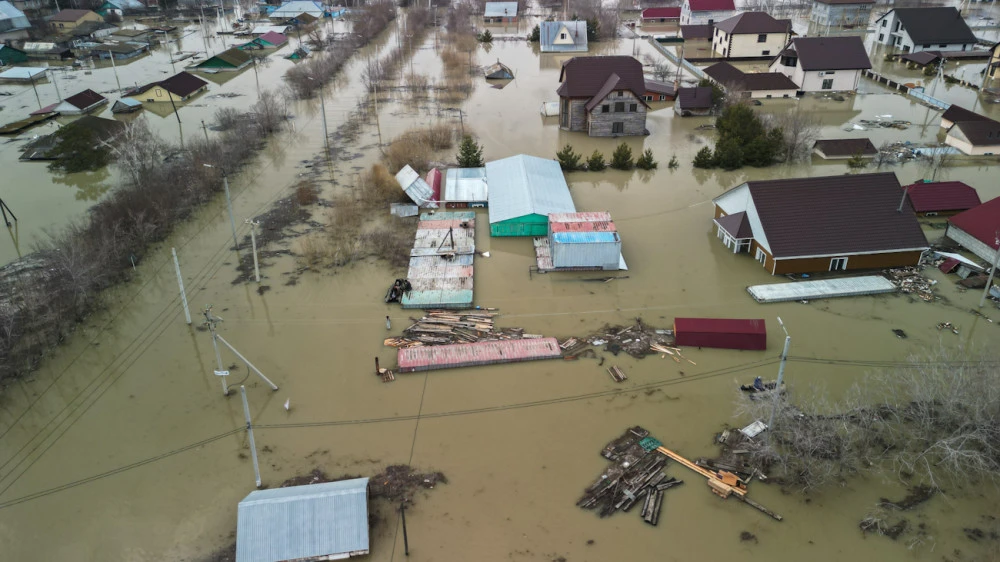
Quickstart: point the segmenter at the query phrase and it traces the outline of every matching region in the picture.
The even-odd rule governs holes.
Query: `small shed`
[[[337,560],[367,555],[369,551],[368,493],[368,477],[341,481],[254,491],[238,504],[236,562],[274,562],[283,561],[310,562],[324,560]]]
[[[27,54],[22,50],[9,45],[0,44],[0,65],[9,65],[26,62],[28,59]]]
[[[522,154],[486,163],[490,228],[491,236],[503,237],[510,236],[546,236],[548,229],[548,215],[552,213],[568,213],[577,212],[558,161]]]
[[[1000,196],[949,218],[946,232],[946,236],[956,242],[988,263],[993,263],[1000,248],[1000,234]]]
[[[932,217],[937,216],[950,216],[977,206],[981,204],[980,197],[974,188],[960,181],[937,182],[924,181],[903,187],[918,216]],[[1000,220],[997,227],[1000,228]]]
[[[433,188],[423,179],[419,175],[411,166],[406,165],[396,174],[395,178],[407,196],[421,208],[438,208],[438,203],[434,196]]]
[[[586,269],[619,270],[622,264],[621,247],[621,239],[609,212],[589,212],[587,213],[554,213],[549,215],[548,239],[553,267],[557,269]]]
[[[485,2],[484,19],[484,23],[513,23],[518,21],[518,2]]]
[[[513,79],[514,75],[511,69],[498,61],[495,63],[485,68],[484,73],[486,80],[496,80]]]
[[[89,112],[109,102],[105,97],[92,90],[88,89],[66,98],[58,105],[53,110],[64,115],[76,115]]]
[[[824,159],[849,159],[856,156],[863,158],[874,158],[879,152],[869,138],[846,138],[844,139],[827,139],[817,140],[814,145],[813,149],[815,153]]]
[[[48,68],[22,67],[12,67],[0,73],[0,82],[32,82],[44,78],[48,71]]]
[[[142,109],[142,104],[140,101],[129,98],[123,98],[115,101],[111,109],[112,113],[131,113]]]
[[[485,208],[488,203],[488,188],[486,178],[486,167],[479,168],[451,168],[447,170],[445,175],[444,198],[446,208]]]
[[[684,117],[691,116],[706,116],[711,114],[713,110],[712,88],[707,86],[698,86],[700,87],[682,88],[678,88],[674,109],[677,114]]]
[[[675,341],[678,346],[701,347],[747,350],[766,350],[766,327],[764,319],[730,319],[708,318],[675,318],[674,327]]]
[[[300,60],[305,58],[309,56],[310,52],[309,48],[304,45],[300,45],[299,47],[294,50],[291,54],[285,56],[286,59],[293,60]]]

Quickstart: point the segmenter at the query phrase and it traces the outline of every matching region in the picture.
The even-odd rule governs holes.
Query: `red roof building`
[[[681,24],[688,25],[712,25],[735,15],[736,11],[734,0],[685,0],[681,8]]]
[[[656,8],[648,8],[642,11],[641,18],[644,23],[663,23],[676,21],[680,19],[681,15],[681,7],[658,7]]]
[[[674,327],[676,346],[703,347],[748,350],[766,350],[766,327],[764,319],[727,319],[705,318],[675,318]]]
[[[1000,196],[954,216],[949,219],[946,233],[947,237],[958,243],[987,262],[992,264],[1000,247]]]
[[[917,214],[921,216],[950,216],[977,206],[982,203],[976,190],[963,182],[957,181],[948,182],[920,182],[905,186],[906,193]]]

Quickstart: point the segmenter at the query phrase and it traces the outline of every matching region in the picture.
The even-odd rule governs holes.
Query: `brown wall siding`
[[[921,252],[917,251],[879,254],[869,254],[848,256],[847,271],[871,269],[878,269],[891,267],[914,266],[918,264]],[[778,260],[774,274],[829,272],[830,258],[806,258],[793,260]],[[767,269],[771,270],[769,262]]]

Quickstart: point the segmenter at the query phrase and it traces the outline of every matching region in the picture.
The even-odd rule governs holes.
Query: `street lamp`
[[[322,118],[324,143],[326,152],[328,159],[330,153],[326,114],[324,96],[323,82],[311,76],[307,76],[308,80],[316,82],[319,86]]]
[[[228,210],[229,217],[231,225],[232,233],[236,250],[239,250],[239,244],[236,232],[235,224],[227,175],[224,168],[218,167],[221,169],[223,178],[224,189]],[[217,166],[207,163],[202,166],[210,168],[216,168]]]
[[[783,381],[783,377],[791,339],[783,322],[780,317],[777,317],[779,325],[785,334],[785,338],[784,347],[782,353],[776,385],[773,391],[774,395],[774,400],[772,410],[767,427],[769,434],[772,430],[774,418],[777,407],[777,402],[780,397]]]

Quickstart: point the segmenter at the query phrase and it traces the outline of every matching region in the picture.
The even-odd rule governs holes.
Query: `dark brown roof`
[[[802,68],[807,71],[830,70],[846,70],[871,69],[871,63],[861,38],[856,36],[844,36],[840,37],[803,37],[793,38],[792,42]]]
[[[177,74],[160,82],[159,85],[169,92],[180,97],[186,97],[206,86],[208,82],[192,74],[182,71]]]
[[[957,181],[950,181],[946,182],[919,182],[905,187],[907,196],[917,212],[936,212],[966,210],[981,204],[980,198],[976,190],[963,182]]]
[[[949,131],[949,135],[955,135],[956,129],[974,146],[1000,146],[1000,123],[992,120],[986,121],[962,121],[955,123],[954,127]]]
[[[681,25],[680,28],[681,36],[685,39],[711,39],[714,32],[713,26],[709,25]]]
[[[902,60],[914,62],[920,65],[925,65],[934,62],[940,58],[937,54],[929,51],[917,51],[919,52],[905,54],[900,57]]]
[[[614,90],[628,90],[641,98],[645,90],[645,83],[641,63],[631,56],[596,56],[594,57],[575,57],[563,64],[560,76],[561,84],[557,91],[559,96],[573,98],[592,98],[605,88],[612,74],[618,76]]]
[[[708,109],[712,107],[712,88],[706,86],[702,87],[680,88],[677,91],[676,104],[683,109]]]
[[[953,7],[922,7],[918,8],[897,8],[889,12],[894,12],[915,44],[949,44],[962,43],[975,44],[977,39],[958,10]],[[881,19],[890,15],[886,14]]]
[[[966,109],[953,103],[942,115],[942,120],[946,120],[954,123],[958,122],[979,121],[993,121],[993,120],[985,116]]]
[[[745,73],[727,62],[720,62],[704,69],[705,74],[724,87],[738,91],[761,91],[784,90],[797,90],[798,86],[785,75],[777,72],[761,73]]]
[[[51,17],[49,21],[62,22],[75,22],[87,14],[92,13],[90,10],[74,9],[64,9]]]
[[[715,219],[715,222],[733,237],[739,239],[753,238],[752,228],[749,222],[746,212],[738,212]]]
[[[676,95],[676,90],[674,84],[649,79],[645,79],[645,88],[646,92],[649,92],[671,96],[671,97]]]
[[[859,154],[865,156],[869,156],[878,154],[878,150],[869,138],[847,138],[843,139],[827,139],[817,140],[814,145],[814,149],[819,149],[826,157],[850,157]]]
[[[901,212],[897,212],[903,192],[894,173],[876,173],[825,177],[799,178],[746,182],[773,256],[780,258],[815,256],[831,256],[860,253],[926,249],[928,244],[911,205],[904,205]]]
[[[824,4],[833,5],[841,5],[848,4],[846,5],[857,4],[875,4],[877,0],[813,0],[816,2]]]
[[[715,24],[716,28],[731,34],[749,34],[784,33],[788,32],[790,25],[788,20],[781,21],[776,19],[764,12],[744,12]]]
[[[106,101],[105,97],[89,89],[88,89],[66,98],[65,97],[64,102],[68,103],[80,109],[85,109],[94,105],[102,101]]]

